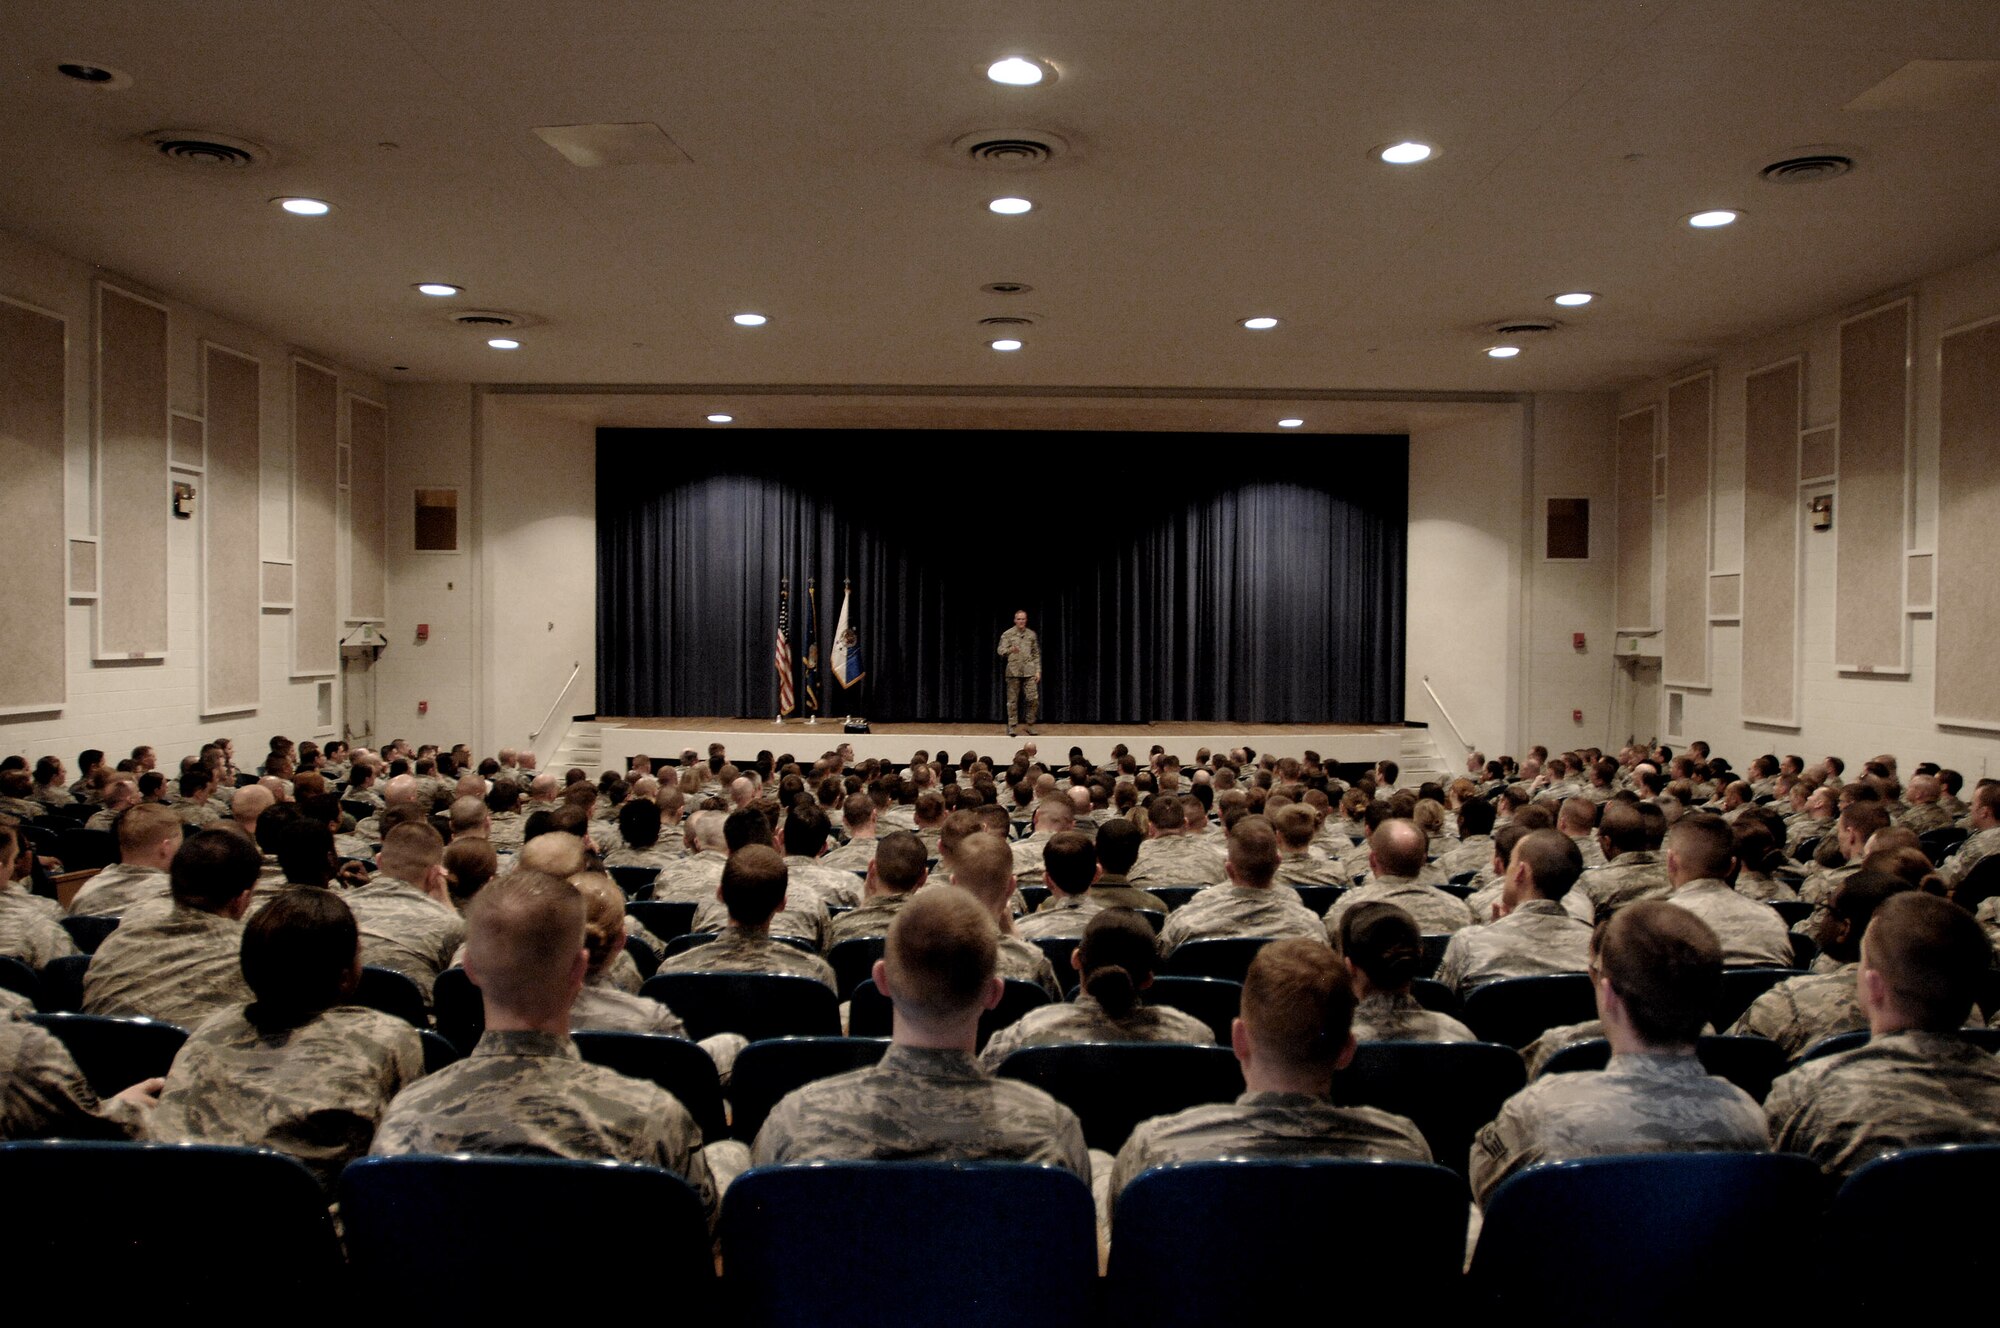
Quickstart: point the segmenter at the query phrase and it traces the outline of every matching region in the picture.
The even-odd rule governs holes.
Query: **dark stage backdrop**
[[[845,692],[822,670],[822,713],[886,720],[1001,723],[1005,702],[997,639],[1020,607],[1042,638],[1044,722],[1395,722],[1402,718],[1408,441],[1401,437],[1320,436],[1280,440],[1237,434],[705,431],[605,429],[598,432],[598,704],[602,714],[755,717],[775,714],[774,640],[781,577],[790,577],[794,669],[805,659],[806,579],[817,578],[821,664],[827,663],[844,580],[851,579],[865,681]]]

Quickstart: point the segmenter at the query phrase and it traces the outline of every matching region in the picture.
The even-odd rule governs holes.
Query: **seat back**
[[[419,1032],[423,1048],[425,1074],[434,1073],[462,1058],[457,1048],[441,1034],[425,1028]]]
[[[61,923],[79,949],[86,955],[94,954],[104,941],[120,924],[121,918],[115,917],[80,915],[68,915],[61,918]]]
[[[819,1328],[878,1328],[887,1318],[906,1328],[963,1328],[979,1324],[1077,1328],[1096,1323],[1095,1217],[1086,1182],[1062,1169],[1017,1163],[967,1162],[833,1162],[812,1165],[751,1168],[731,1185],[724,1204],[721,1230],[732,1306],[745,1326],[814,1324]],[[828,1257],[828,1231],[867,1231],[867,1258]]]
[[[1591,981],[1587,974],[1579,973],[1502,979],[1472,987],[1462,998],[1465,1021],[1482,1040],[1517,1047],[1525,1046],[1550,1027],[1595,1019],[1597,1014]]]
[[[526,1270],[578,1270],[604,1266],[606,1232],[644,1233],[645,1277],[608,1275],[590,1281],[592,1314],[609,1314],[608,1322],[642,1322],[658,1318],[662,1288],[670,1288],[677,1322],[702,1323],[712,1313],[714,1272],[706,1214],[701,1201],[685,1179],[652,1166],[524,1157],[402,1156],[362,1158],[345,1168],[339,1186],[341,1217],[357,1299],[362,1306],[395,1306],[395,1316],[413,1322],[462,1322],[474,1314],[520,1315]]]
[[[857,986],[871,979],[873,965],[884,953],[886,937],[856,937],[839,943],[830,948],[825,957],[835,971],[837,990],[842,999],[849,999]]]
[[[1793,955],[1793,967],[1799,970],[1809,970],[1819,954],[1819,947],[1814,939],[1804,933],[1795,931],[1788,933]]]
[[[36,1003],[37,1008],[43,1008],[44,994],[42,979],[35,969],[25,962],[15,957],[0,955],[0,990],[7,990],[27,997]]]
[[[1188,941],[1175,948],[1162,967],[1163,972],[1174,975],[1218,977],[1242,983],[1252,960],[1270,939],[1259,937],[1232,937]]]
[[[178,1025],[142,1018],[122,1018],[71,1013],[42,1013],[29,1017],[62,1041],[96,1094],[106,1098],[143,1080],[166,1075],[189,1032]]]
[[[1204,887],[1192,886],[1148,886],[1146,891],[1162,901],[1170,913],[1182,906]]]
[[[1294,885],[1290,887],[1298,894],[1303,905],[1315,914],[1324,915],[1333,905],[1344,891],[1343,887],[1336,885]]]
[[[1199,1018],[1208,1025],[1221,1045],[1230,1045],[1231,1025],[1240,1012],[1242,984],[1219,978],[1176,976],[1155,977],[1141,998],[1150,1004],[1170,1006]]]
[[[976,1045],[982,1050],[995,1031],[1010,1025],[1030,1010],[1049,1003],[1048,994],[1039,984],[1016,979],[1005,979],[1001,1002],[981,1015]],[[890,1037],[893,1027],[893,1006],[870,979],[854,989],[849,1003],[848,1034],[860,1038]]]
[[[1424,978],[1432,978],[1436,973],[1451,939],[1451,933],[1443,934],[1425,934],[1421,936],[1422,956],[1417,975]]]
[[[709,1143],[726,1137],[727,1131],[720,1081],[715,1063],[706,1050],[687,1039],[660,1034],[580,1031],[570,1035],[583,1059],[627,1076],[652,1083],[672,1094],[689,1112]]]
[[[1433,978],[1416,978],[1412,980],[1410,993],[1425,1009],[1458,1018],[1462,1011],[1458,994],[1449,986]]]
[[[1301,1281],[1335,1250],[1343,1266],[1367,1273],[1343,1280],[1339,1295],[1341,1322],[1394,1324],[1408,1320],[1414,1289],[1449,1287],[1456,1283],[1464,1252],[1467,1220],[1465,1181],[1444,1167],[1418,1163],[1347,1159],[1235,1160],[1172,1164],[1145,1172],[1116,1197],[1113,1250],[1106,1290],[1123,1323],[1152,1326],[1279,1323],[1295,1316]]]
[[[429,1027],[429,1016],[422,991],[415,981],[404,974],[385,967],[368,965],[362,968],[359,983],[351,999],[353,1004],[364,1006],[399,1018],[419,1029]]]
[[[1934,862],[1940,862],[1969,837],[1970,830],[1952,825],[1919,834],[1919,842],[1925,853]]]
[[[221,1305],[303,1306],[335,1317],[342,1306],[340,1258],[321,1187],[302,1163],[267,1150],[203,1145],[38,1141],[0,1144],[0,1191],[15,1197],[0,1209],[0,1241],[12,1266],[88,1305],[89,1316],[157,1317],[163,1312],[210,1319]],[[203,1270],[190,1264],[192,1242],[217,1231],[230,1233],[228,1269]]]
[[[1726,1030],[1734,1025],[1756,999],[1781,982],[1802,975],[1804,969],[1758,966],[1723,969],[1717,999],[1710,1016],[1711,1025],[1718,1030]]]
[[[1490,1043],[1456,1043],[1385,1041],[1362,1043],[1348,1066],[1334,1075],[1333,1098],[1338,1104],[1370,1106],[1409,1118],[1423,1134],[1437,1162],[1464,1175],[1474,1133],[1495,1117],[1504,1101],[1526,1084],[1525,1065],[1514,1049]]]
[[[683,932],[668,941],[663,959],[675,957],[699,946],[711,943],[717,934],[713,932]]]
[[[801,976],[758,973],[704,972],[660,972],[645,982],[641,994],[662,1002],[682,1018],[691,1038],[698,1040],[723,1032],[737,1033],[751,1040],[788,1036],[834,1036],[840,1033],[838,1001],[833,991],[817,979]]]
[[[1037,937],[1033,942],[1049,960],[1059,983],[1066,991],[1074,991],[1080,983],[1080,975],[1073,966],[1072,957],[1080,943],[1080,937]]]
[[[1711,1035],[1698,1039],[1697,1054],[1706,1072],[1730,1081],[1761,1103],[1768,1094],[1773,1080],[1786,1069],[1787,1057],[1782,1047],[1766,1038],[1747,1035]],[[1572,1042],[1554,1053],[1543,1066],[1543,1075],[1604,1069],[1611,1058],[1610,1044],[1603,1038]]]
[[[118,860],[116,837],[112,832],[78,826],[61,831],[56,849],[56,855],[68,871],[103,868]]]
[[[881,1059],[890,1044],[886,1039],[859,1037],[775,1038],[751,1043],[739,1054],[733,1066],[728,1094],[731,1105],[731,1130],[734,1137],[749,1145],[774,1106],[786,1095],[809,1082],[873,1065]]]
[[[642,979],[653,975],[659,967],[663,957],[651,945],[635,936],[628,935],[624,949],[630,956]]]
[[[1942,1322],[1946,1313],[1970,1303],[1964,1298],[1979,1291],[1991,1245],[1991,1230],[1979,1222],[1953,1218],[1980,1212],[2000,1185],[2000,1144],[1987,1143],[1909,1149],[1881,1157],[1856,1169],[1839,1188],[1828,1214],[1827,1285],[1861,1312],[1894,1307],[1897,1318],[1910,1322]],[[1923,1269],[1927,1276],[1886,1278],[1857,1275],[1859,1269]]]
[[[433,985],[432,999],[437,1031],[453,1044],[461,1056],[469,1056],[484,1031],[483,998],[462,967],[453,967],[440,974]]]
[[[1021,885],[1017,887],[1028,913],[1035,913],[1048,898],[1051,892],[1047,885]]]
[[[1686,1324],[1716,1315],[1718,1290],[1727,1287],[1727,1316],[1746,1322],[1778,1321],[1796,1312],[1797,1280],[1784,1270],[1805,1267],[1825,1189],[1816,1164],[1802,1156],[1770,1153],[1662,1153],[1565,1161],[1530,1168],[1504,1181],[1489,1198],[1470,1279],[1481,1310],[1511,1320],[1548,1324]]]
[[[42,992],[41,1009],[48,1012],[76,1012],[82,1009],[84,981],[92,956],[84,954],[57,957],[42,968],[40,975]]]
[[[649,931],[664,943],[689,932],[697,906],[694,902],[645,901],[628,903],[626,909],[627,915],[636,919]]]
[[[1072,1043],[1027,1047],[1010,1054],[999,1068],[998,1074],[1037,1085],[1068,1106],[1081,1120],[1088,1146],[1116,1154],[1138,1122],[1205,1103],[1231,1102],[1244,1091],[1241,1069],[1232,1051],[1227,1047],[1163,1043]]]
[[[614,882],[618,884],[629,900],[647,900],[660,869],[649,866],[613,866],[606,869]]]

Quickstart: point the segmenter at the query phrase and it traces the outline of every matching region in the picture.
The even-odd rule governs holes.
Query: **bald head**
[[[1424,867],[1428,845],[1423,832],[1411,821],[1398,818],[1383,821],[1369,837],[1371,867],[1378,877],[1412,878]]]
[[[566,879],[584,870],[587,858],[584,840],[578,835],[557,831],[548,831],[525,843],[519,853],[518,864],[521,869],[541,872]]]
[[[413,804],[418,801],[418,791],[415,779],[412,775],[399,775],[389,780],[383,791],[384,803],[390,807],[406,804]]]
[[[271,793],[260,785],[250,785],[237,790],[231,799],[230,808],[232,817],[245,832],[254,835],[258,818],[276,802]]]

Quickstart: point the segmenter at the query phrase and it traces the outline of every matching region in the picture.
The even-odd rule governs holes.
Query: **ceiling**
[[[100,0],[0,10],[0,226],[383,377],[571,387],[739,384],[824,398],[864,385],[897,385],[868,395],[927,424],[983,390],[1156,388],[1143,428],[1244,389],[1281,394],[1446,394],[1612,389],[1686,365],[1728,343],[1813,316],[2000,247],[2000,80],[1967,65],[1892,85],[1891,109],[1842,109],[1914,60],[2000,60],[2000,4],[1990,0],[1379,0],[1137,0],[940,4],[932,0],[759,3],[754,0],[257,4]],[[589,123],[656,123],[684,160],[593,168],[571,165],[534,128]],[[267,146],[271,164],[242,171],[169,165],[136,139],[164,127],[213,131]],[[982,129],[1053,132],[1071,148],[1052,164],[1021,172],[973,167],[948,145]],[[1757,170],[1808,146],[1855,156],[1853,174],[1824,184],[1772,185]],[[447,322],[445,304],[523,312],[538,320],[508,353]],[[1495,321],[1556,315],[1567,325],[1503,364],[1483,357]],[[703,393],[621,396],[613,423],[674,423]],[[989,83],[984,65],[1016,51],[1051,61],[1057,80],[1028,90]],[[1407,137],[1438,145],[1434,161],[1395,170],[1368,150]],[[981,317],[1032,316],[1021,352],[994,353]],[[58,75],[65,59],[117,68],[132,86],[107,92]],[[297,220],[267,201],[289,193],[330,199],[331,216]],[[1698,233],[1682,218],[1717,205],[1744,211],[1735,227]],[[1033,198],[1033,214],[999,218],[983,206],[1000,193]],[[1590,308],[1558,311],[1547,297],[1574,288],[1600,293]],[[421,279],[463,284],[457,302],[416,295]],[[1236,325],[1253,313],[1283,320],[1267,333]],[[983,294],[997,280],[1031,284],[1027,294]],[[730,323],[744,309],[770,316],[754,331]]]

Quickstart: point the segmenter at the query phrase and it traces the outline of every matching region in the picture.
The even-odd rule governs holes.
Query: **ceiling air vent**
[[[1759,174],[1764,180],[1779,184],[1813,183],[1836,179],[1849,173],[1856,167],[1852,157],[1831,153],[1816,153],[1782,159],[1763,167]]]
[[[144,136],[143,140],[163,159],[174,164],[207,168],[248,169],[267,165],[270,159],[269,150],[252,142],[210,132],[193,130],[161,130]]]
[[[998,327],[1011,326],[1032,326],[1036,320],[1032,317],[1024,316],[992,316],[979,319],[980,326]]]
[[[450,321],[458,325],[478,329],[496,329],[517,328],[523,325],[525,320],[518,315],[493,310],[472,310],[458,312],[448,315]]]
[[[952,145],[954,152],[971,165],[1002,170],[1021,170],[1047,165],[1068,152],[1069,146],[1062,137],[1042,131],[1028,130],[994,130],[976,132],[959,137]]]
[[[1002,281],[985,284],[980,289],[984,292],[992,294],[1008,295],[1026,293],[1034,289],[1031,285],[1021,282]]]
[[[1490,330],[1496,335],[1506,337],[1533,336],[1551,333],[1557,330],[1560,324],[1547,319],[1527,319],[1515,321],[1506,321],[1493,325]]]

